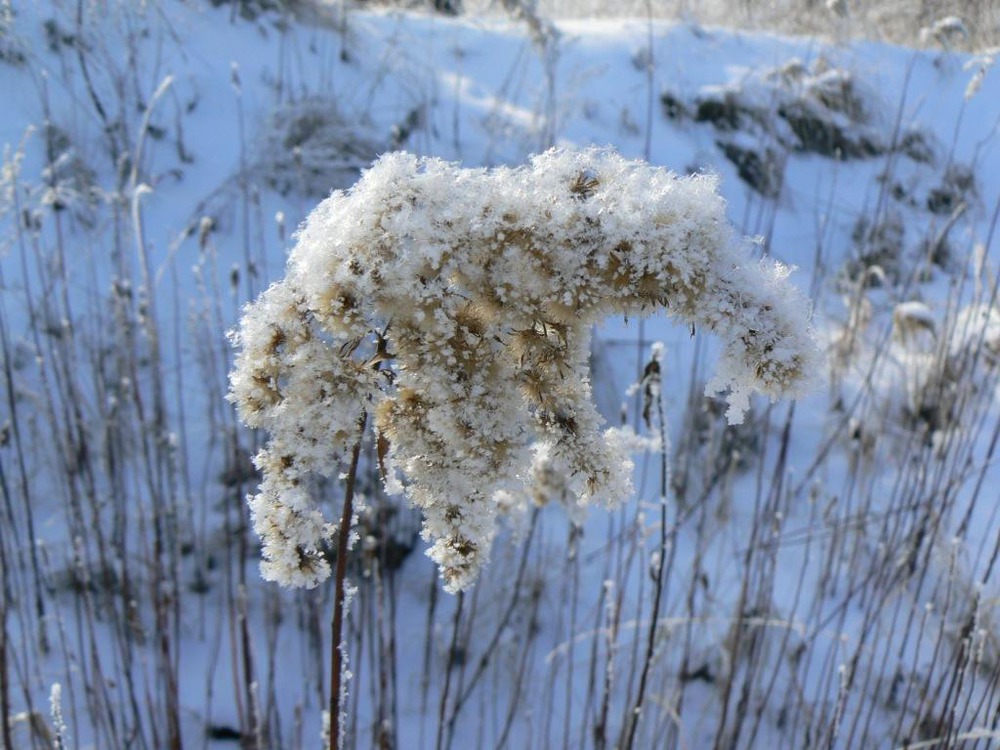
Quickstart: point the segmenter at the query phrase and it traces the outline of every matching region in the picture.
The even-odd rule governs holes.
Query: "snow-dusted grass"
[[[623,0],[613,3],[596,0],[540,0],[533,2],[510,0],[500,4],[486,0],[465,0],[463,6],[469,13],[487,13],[527,5],[538,8],[538,12],[547,17],[572,18],[646,18],[671,19],[702,24],[802,35],[817,35],[832,41],[864,39],[913,45],[962,49],[983,49],[996,46],[1000,38],[1000,10],[989,0],[925,0],[920,2],[905,0],[767,0]],[[388,0],[387,4],[421,6],[420,2],[404,3]],[[312,0],[321,3],[329,3],[333,0]]]
[[[329,698],[331,587],[289,594],[261,581],[244,499],[259,483],[250,459],[263,440],[241,429],[225,397],[232,354],[224,335],[248,303],[281,274],[290,232],[315,204],[293,185],[301,165],[285,159],[287,191],[259,176],[281,112],[337,101],[327,124],[360,123],[362,143],[390,143],[473,167],[522,163],[548,145],[606,144],[679,171],[710,168],[719,173],[730,219],[743,233],[763,236],[761,251],[801,268],[791,279],[810,288],[828,353],[829,387],[793,405],[754,402],[743,427],[727,425],[724,406],[702,396],[718,354],[710,338],[659,321],[610,321],[595,330],[590,358],[594,399],[609,422],[623,421],[638,435],[634,497],[613,511],[575,512],[565,481],[540,467],[498,533],[506,537],[470,591],[446,595],[418,539],[420,518],[380,489],[378,440],[362,443],[356,487],[366,500],[346,575],[356,591],[342,629],[350,659],[345,747],[928,747],[935,743],[987,748],[996,734],[1000,653],[997,572],[997,204],[997,76],[987,68],[974,97],[964,97],[979,64],[953,52],[922,53],[868,44],[821,48],[816,42],[645,22],[562,21],[547,44],[532,38],[525,23],[352,12],[332,27],[302,27],[272,11],[246,21],[231,9],[163,0],[157,3],[20,4],[0,23],[0,48],[24,52],[24,60],[0,60],[0,139],[7,145],[0,187],[0,585],[0,709],[0,748],[230,747],[315,748]],[[711,86],[754,94],[754,70],[778,70],[795,58],[815,77],[819,55],[860,82],[887,151],[844,162],[796,151],[761,127],[723,137],[711,122],[666,117],[662,92],[688,103]],[[766,196],[745,183],[719,142],[777,156],[781,190]],[[340,484],[319,481],[314,496],[330,517],[343,511]],[[914,129],[928,136],[921,150],[901,147]],[[324,162],[332,138],[309,153]]]

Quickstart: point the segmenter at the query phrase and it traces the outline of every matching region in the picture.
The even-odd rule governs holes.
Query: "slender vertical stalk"
[[[422,676],[420,686],[420,712],[419,747],[424,747],[424,739],[425,719],[428,715],[427,709],[430,683],[434,617],[436,609],[438,588],[437,581],[437,569],[432,573],[429,591],[429,600],[427,608],[427,616],[425,624],[425,638],[424,642]]]
[[[338,532],[338,543],[335,574],[335,594],[331,630],[331,668],[329,706],[329,716],[330,728],[329,741],[331,750],[339,750],[341,741],[342,674],[344,661],[342,639],[347,557],[353,512],[353,500],[355,491],[358,467],[364,434],[367,424],[367,410],[359,419],[358,438],[353,448],[346,480],[345,493],[341,523]]]
[[[660,532],[653,605],[651,614],[644,659],[635,703],[628,717],[628,733],[624,748],[628,750],[633,747],[645,696],[649,673],[655,654],[657,629],[659,625],[659,617],[664,590],[668,539],[667,522],[667,495],[669,482],[668,445],[661,389],[658,382],[654,398],[656,405],[660,438]],[[659,379],[659,362],[654,358],[648,366],[651,375]],[[656,366],[655,374],[650,368],[655,362]]]
[[[655,63],[652,0],[647,0],[645,4],[647,16],[647,26],[648,58],[646,62],[646,85],[647,103],[643,153],[645,161],[651,161],[651,152],[654,105],[655,98],[654,87]]]
[[[442,750],[445,733],[445,718],[450,690],[452,671],[456,654],[462,613],[465,595],[463,591],[458,593],[457,604],[453,622],[452,636],[445,668],[445,679],[440,702],[438,729],[435,746],[436,750]]]
[[[8,563],[6,555],[6,542],[5,538],[0,538],[0,739],[3,743],[4,750],[14,750],[12,735],[10,724],[11,710],[9,677],[7,608],[8,596]],[[6,483],[3,478],[2,467],[0,467],[0,484],[6,496]]]

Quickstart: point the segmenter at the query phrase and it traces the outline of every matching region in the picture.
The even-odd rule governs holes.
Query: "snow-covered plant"
[[[827,0],[825,4],[828,11],[840,18],[846,18],[849,14],[849,7],[846,0]]]
[[[920,39],[923,43],[928,43],[933,40],[937,42],[944,50],[948,51],[953,47],[953,42],[960,37],[965,40],[970,39],[970,33],[962,19],[957,16],[949,15],[938,20],[930,27],[921,28],[919,35]]]
[[[27,59],[24,41],[14,33],[15,15],[11,0],[0,0],[0,64],[5,62],[14,65],[23,65]]]
[[[50,693],[50,711],[55,735],[53,743],[55,750],[63,750],[66,746],[67,729],[63,715],[62,704],[62,686],[57,682],[52,685]]]
[[[894,426],[887,432],[911,441],[914,430],[924,435],[928,444],[946,448],[948,437],[966,431],[976,418],[1000,397],[996,370],[1000,363],[1000,312],[995,305],[973,302],[943,316],[921,300],[909,300],[895,305],[891,311],[892,338],[887,342],[877,330],[863,330],[874,313],[872,305],[866,305],[865,319],[852,334],[852,351],[842,354],[849,359],[847,381],[869,403],[866,407]],[[849,334],[846,330],[838,346]]]
[[[662,309],[679,320],[713,331],[722,341],[722,355],[710,391],[729,390],[729,420],[738,422],[754,391],[773,397],[799,392],[815,368],[817,354],[808,326],[808,305],[786,280],[788,269],[775,262],[753,260],[730,228],[714,177],[682,177],[601,149],[550,150],[518,168],[463,169],[440,160],[394,152],[379,159],[350,191],[334,193],[314,210],[300,230],[284,276],[247,309],[234,340],[241,349],[231,375],[231,397],[246,425],[268,431],[271,441],[254,459],[263,476],[259,493],[249,499],[254,525],[263,542],[263,576],[287,585],[315,586],[331,573],[322,552],[333,531],[309,494],[309,475],[334,475],[370,416],[387,489],[404,493],[424,513],[423,533],[450,592],[468,588],[488,556],[498,507],[493,494],[531,481],[535,442],[545,445],[546,462],[565,477],[579,502],[623,500],[630,492],[631,465],[616,436],[606,436],[591,397],[588,362],[591,326],[607,316],[647,314]]]
[[[971,58],[964,64],[963,69],[968,70],[974,66],[975,71],[970,79],[965,90],[964,96],[966,100],[973,98],[979,91],[986,76],[989,71],[994,65],[998,54],[1000,54],[1000,47],[996,47],[985,51]]]
[[[333,98],[308,97],[295,102],[285,102],[267,119],[257,151],[261,156],[253,169],[267,183],[283,194],[294,192],[306,196],[322,197],[328,194],[331,185],[349,186],[377,154],[386,150],[385,143],[372,136],[371,123],[359,123],[357,118],[345,114]]]
[[[922,333],[928,333],[932,338],[936,336],[936,328],[934,316],[930,309],[925,303],[916,300],[912,300],[896,305],[893,312],[893,336],[905,344],[914,340]]]
[[[796,57],[779,66],[742,71],[727,84],[702,86],[686,108],[691,111],[696,122],[711,123],[718,132],[720,143],[736,146],[739,152],[747,152],[754,139],[775,144],[795,153],[810,153],[838,159],[862,159],[876,156],[891,148],[896,137],[880,103],[878,92],[851,70],[833,65],[821,54],[808,64]],[[731,151],[726,156],[739,167],[737,152]]]

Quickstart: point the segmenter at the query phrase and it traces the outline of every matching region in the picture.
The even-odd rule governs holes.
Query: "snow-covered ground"
[[[572,507],[549,476],[536,494],[548,502],[513,509],[477,586],[459,597],[444,593],[417,533],[420,517],[378,489],[376,445],[366,446],[362,534],[350,575],[356,587],[345,641],[353,674],[346,713],[348,742],[355,747],[992,747],[1000,713],[1000,589],[994,568],[1000,543],[997,382],[1000,342],[995,226],[1000,205],[1000,76],[988,58],[863,43],[841,45],[662,21],[502,19],[330,8],[302,21],[271,11],[250,17],[200,1],[121,2],[0,4],[0,142],[6,145],[0,185],[0,479],[4,641],[0,697],[12,723],[0,747],[54,747],[50,691],[59,682],[67,748],[318,747],[329,676],[331,587],[289,593],[257,578],[258,542],[248,529],[243,497],[257,485],[248,457],[262,441],[239,428],[225,396],[232,353],[225,336],[246,303],[281,276],[294,229],[331,188],[347,188],[377,155],[398,148],[476,166],[516,164],[551,146],[605,146],[678,172],[717,173],[731,222],[765,254],[797,268],[790,278],[814,300],[814,328],[827,356],[812,395],[794,404],[756,402],[745,426],[727,426],[722,405],[701,396],[717,355],[712,335],[655,318],[607,321],[596,328],[592,356],[594,398],[606,419],[658,435],[657,421],[642,425],[642,389],[630,396],[656,341],[665,343],[663,404],[670,447],[667,501],[661,505],[662,457],[655,449],[637,456],[636,496],[618,509]],[[343,489],[329,483],[327,518],[336,519]],[[654,619],[659,565],[664,585]]]

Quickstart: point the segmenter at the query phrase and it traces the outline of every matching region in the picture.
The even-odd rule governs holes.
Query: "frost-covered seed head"
[[[808,307],[786,280],[787,270],[776,263],[753,261],[729,227],[714,178],[698,175],[684,178],[604,149],[550,150],[518,168],[464,169],[440,160],[395,153],[381,157],[351,190],[334,193],[314,210],[300,230],[284,277],[247,309],[235,341],[242,348],[231,376],[231,397],[247,425],[267,430],[271,441],[256,461],[265,478],[251,505],[255,528],[264,542],[264,575],[290,585],[314,585],[330,574],[322,553],[330,530],[308,495],[309,475],[333,476],[357,435],[358,418],[368,409],[377,430],[388,487],[400,486],[424,514],[423,534],[451,592],[469,587],[488,556],[495,525],[498,492],[521,489],[534,480],[533,457],[543,445],[546,469],[565,476],[565,489],[580,501],[620,501],[630,494],[631,465],[620,440],[605,431],[592,401],[588,364],[590,326],[607,316],[647,314],[658,309],[720,336],[724,353],[711,389],[730,391],[730,420],[739,421],[753,391],[773,397],[798,392],[815,366],[817,353],[807,325]]]

